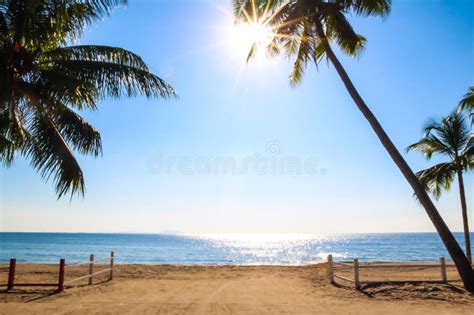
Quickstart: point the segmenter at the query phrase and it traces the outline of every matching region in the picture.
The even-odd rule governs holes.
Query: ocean
[[[0,233],[0,262],[5,262],[12,258],[16,258],[18,262],[47,263],[57,263],[60,258],[65,258],[67,263],[86,261],[91,253],[99,257],[105,257],[114,250],[117,263],[164,264],[192,264],[215,265],[233,264],[238,265],[302,265],[326,261],[327,254],[332,254],[335,260],[348,260],[358,256],[360,261],[417,261],[436,260],[441,256],[449,257],[438,235],[434,233],[359,234],[301,235],[286,234],[264,235],[225,235],[177,235],[155,234],[100,234],[78,233]],[[463,233],[455,233],[457,239],[464,247]]]

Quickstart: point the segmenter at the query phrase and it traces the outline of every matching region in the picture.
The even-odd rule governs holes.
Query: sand
[[[106,281],[107,274],[97,278],[94,285],[88,286],[83,280],[78,287],[67,288],[63,293],[52,294],[51,290],[43,288],[18,288],[10,293],[0,293],[0,314],[191,314],[474,314],[474,296],[463,290],[460,283],[449,284],[409,283],[366,285],[359,291],[346,284],[330,285],[326,279],[326,267],[322,264],[307,266],[222,266],[117,265],[113,282]],[[57,266],[45,265],[18,265],[17,282],[36,281],[56,281]],[[439,277],[439,271],[416,269],[410,272],[388,271],[364,271],[361,275],[361,280],[390,278],[427,279]],[[67,269],[66,280],[84,274],[86,267]],[[0,285],[6,282],[6,268],[2,267],[0,271]],[[450,271],[449,278],[455,277],[454,271]]]

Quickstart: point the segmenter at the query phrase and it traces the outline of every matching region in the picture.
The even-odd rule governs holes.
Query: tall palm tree
[[[173,87],[152,73],[140,57],[133,53],[121,48],[91,45],[71,46],[72,42],[80,36],[85,27],[109,15],[116,6],[126,4],[127,0],[0,0],[0,162],[6,166],[11,165],[17,155],[23,155],[31,161],[31,165],[38,170],[43,178],[53,180],[58,198],[67,193],[84,193],[84,178],[83,173],[74,155],[74,151],[83,154],[97,156],[102,153],[101,139],[98,131],[79,115],[77,111],[97,109],[98,102],[106,97],[118,98],[142,94],[148,97],[168,98],[175,95]]]
[[[353,100],[376,134],[380,141],[413,189],[436,229],[456,265],[465,287],[469,291],[474,292],[474,273],[464,253],[421,184],[376,118],[357,91],[348,75],[332,49],[331,42],[336,44],[342,52],[350,56],[354,56],[364,48],[365,38],[356,33],[346,17],[350,13],[356,16],[379,16],[384,17],[389,14],[391,6],[391,0],[234,0],[234,10],[237,21],[271,26],[274,32],[273,41],[266,47],[269,55],[278,54],[283,49],[288,56],[295,59],[290,78],[292,82],[298,83],[301,79],[308,62],[314,62],[317,66],[325,57],[332,63]],[[255,44],[249,54],[249,58],[255,50]]]
[[[466,198],[463,177],[463,173],[468,171],[474,169],[474,135],[471,131],[470,124],[466,122],[465,118],[462,113],[456,112],[441,121],[432,121],[426,125],[424,129],[425,133],[422,139],[418,142],[407,147],[407,151],[418,151],[423,153],[428,160],[434,155],[439,155],[449,157],[449,162],[443,162],[421,171],[416,174],[420,181],[425,187],[425,189],[433,194],[438,200],[443,190],[450,190],[452,184],[457,175],[460,195],[466,250],[466,254],[470,262],[472,262],[470,237],[469,230]]]

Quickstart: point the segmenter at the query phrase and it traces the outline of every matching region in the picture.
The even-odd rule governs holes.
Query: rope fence
[[[337,280],[341,280],[349,283],[357,289],[360,289],[361,285],[365,284],[385,282],[398,282],[393,280],[379,281],[360,281],[360,271],[369,269],[386,270],[391,270],[395,269],[402,270],[414,270],[435,269],[439,269],[439,278],[434,280],[407,280],[401,282],[429,282],[444,283],[453,282],[459,280],[452,280],[447,278],[447,268],[455,267],[456,266],[452,263],[447,264],[444,257],[440,257],[438,262],[412,263],[368,263],[360,264],[358,258],[356,258],[351,262],[335,262],[332,255],[328,255],[327,262],[327,278],[330,283],[335,284]],[[352,270],[352,277],[335,273],[338,271],[349,271]]]
[[[8,279],[6,291],[10,291],[15,287],[56,287],[58,292],[63,291],[66,286],[71,287],[71,284],[84,279],[88,279],[88,285],[92,285],[94,276],[101,274],[108,273],[108,279],[109,281],[113,280],[114,268],[114,252],[112,251],[109,257],[94,260],[94,256],[92,253],[88,262],[78,263],[66,265],[65,259],[60,259],[58,274],[58,281],[54,283],[17,283],[15,278],[18,264],[15,258],[10,259],[8,266]],[[76,267],[80,267],[81,266],[89,266],[88,270],[88,274],[69,280],[65,281],[66,270]],[[104,265],[96,262],[105,262],[108,264],[108,268],[102,269],[98,271],[94,271],[95,265]]]
[[[103,258],[99,259],[95,259],[94,254],[91,254],[90,257],[89,262],[74,264],[70,265],[66,267],[73,267],[89,265],[88,274],[77,278],[66,281],[64,284],[69,286],[73,283],[75,283],[81,280],[88,279],[88,285],[93,285],[93,277],[107,272],[109,273],[108,281],[113,280],[114,258],[114,252],[111,252],[110,257]],[[109,268],[104,269],[94,272],[94,266],[99,262],[105,262],[109,264]]]

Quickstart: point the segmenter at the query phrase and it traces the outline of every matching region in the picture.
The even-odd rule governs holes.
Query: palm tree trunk
[[[474,273],[470,264],[464,253],[456,240],[426,192],[409,166],[386,133],[374,115],[365,103],[354,86],[348,75],[330,46],[329,42],[324,33],[322,25],[318,25],[317,29],[318,35],[328,57],[338,73],[351,97],[357,106],[371,126],[378,138],[413,189],[415,194],[423,206],[425,210],[435,227],[438,233],[454,262],[465,287],[470,292],[474,292]]]
[[[462,171],[458,170],[458,178],[460,194],[463,222],[464,234],[466,250],[466,254],[469,261],[472,264],[471,248],[470,237],[468,219],[467,209],[467,205],[465,195],[465,191],[463,179]]]

